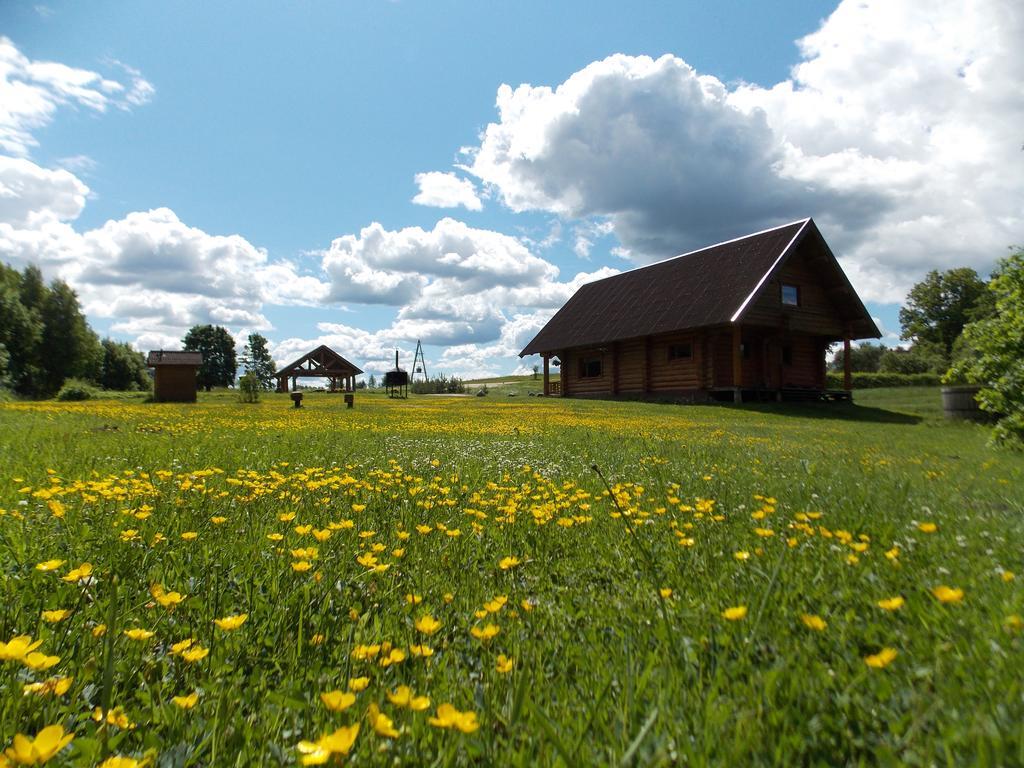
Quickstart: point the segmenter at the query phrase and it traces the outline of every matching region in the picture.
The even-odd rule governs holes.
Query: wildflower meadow
[[[136,766],[363,765],[1024,764],[1024,456],[987,447],[984,427],[943,421],[934,389],[859,392],[857,405],[700,406],[540,399],[357,396],[352,410],[337,395],[313,394],[296,410],[284,394],[242,405],[231,392],[204,394],[197,405],[156,405],[134,399],[0,404],[0,765]]]

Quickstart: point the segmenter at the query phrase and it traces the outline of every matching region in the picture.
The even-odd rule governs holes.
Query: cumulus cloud
[[[476,188],[472,181],[458,177],[454,172],[434,172],[417,173],[414,178],[419,190],[412,200],[413,203],[426,206],[448,208],[463,207],[472,211],[482,210],[482,203],[477,194]]]
[[[1009,243],[1019,242],[1024,221],[1024,155],[1021,151],[1024,102],[1018,95],[1024,72],[1024,13],[999,1],[917,3],[844,1],[816,32],[799,41],[802,60],[788,79],[769,88],[751,84],[727,85],[670,55],[656,59],[618,55],[590,64],[555,87],[502,85],[497,95],[498,121],[486,127],[467,167],[512,211],[543,210],[571,219],[596,219],[611,222],[626,254],[645,261],[809,215],[816,217],[863,296],[876,301],[900,301],[911,283],[927,269],[969,264],[985,271]],[[586,232],[576,247],[586,253]]]
[[[144,104],[154,96],[155,89],[138,71],[118,62],[114,62],[128,77],[128,85],[90,70],[71,67],[61,63],[31,60],[20,52],[10,39],[0,36],[0,150],[14,156],[25,156],[36,143],[33,132],[51,122],[58,107],[62,105],[80,106],[101,113],[112,107],[127,109]]]

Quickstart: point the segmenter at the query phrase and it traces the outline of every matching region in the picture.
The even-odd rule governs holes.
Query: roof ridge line
[[[738,318],[753,298],[760,290],[767,279],[786,256],[793,245],[807,226],[811,220],[811,216],[805,219],[800,227],[770,267],[764,274],[730,319],[730,323],[735,323]],[[798,222],[791,222],[794,224]]]
[[[768,233],[776,230],[785,228],[799,223],[805,225],[813,217],[806,217],[772,227],[705,246],[686,252],[665,258],[648,264],[636,266],[630,269],[590,282],[583,285],[593,285],[615,277],[636,272],[699,253],[703,251]]]

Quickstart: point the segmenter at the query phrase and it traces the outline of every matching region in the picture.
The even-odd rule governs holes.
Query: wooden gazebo
[[[291,390],[297,389],[297,379],[307,377],[320,377],[329,379],[329,390],[350,392],[354,389],[355,377],[364,372],[326,345],[322,345],[276,372],[273,376],[278,380],[276,392],[289,392],[288,379],[291,378]]]

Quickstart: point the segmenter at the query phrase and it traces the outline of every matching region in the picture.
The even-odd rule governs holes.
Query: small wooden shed
[[[148,352],[147,365],[155,370],[154,397],[155,402],[195,402],[197,398],[197,372],[203,361],[202,353],[198,352],[157,350]]]

